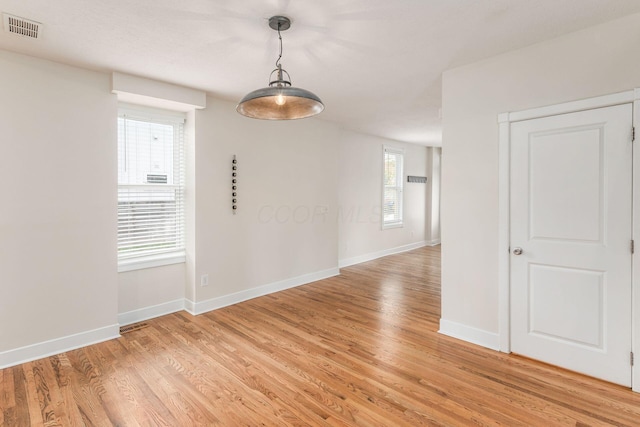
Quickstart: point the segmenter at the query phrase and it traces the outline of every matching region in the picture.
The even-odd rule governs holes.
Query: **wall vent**
[[[42,27],[43,27],[41,23],[33,21],[20,17],[7,14],[3,14],[4,28],[6,32],[12,33],[21,36],[37,39],[41,37]]]
[[[412,183],[426,183],[427,181],[427,177],[415,176],[407,176],[407,182]]]
[[[139,330],[147,327],[149,323],[143,322],[133,324],[129,325],[120,327],[120,331],[119,329],[120,334],[123,334]]]

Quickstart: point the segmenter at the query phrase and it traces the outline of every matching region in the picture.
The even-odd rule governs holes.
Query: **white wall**
[[[185,126],[185,132],[186,136],[185,141],[186,145],[185,156],[186,160],[185,189],[185,232],[186,236],[185,249],[186,255],[185,270],[184,297],[186,301],[195,301],[196,267],[196,191],[196,153],[195,137],[196,133],[195,116],[195,111],[193,110],[187,114]]]
[[[158,306],[185,298],[186,286],[186,279],[185,262],[163,266],[136,270],[118,273],[118,309],[120,324],[126,324],[138,321],[147,315],[145,310],[136,316],[135,311],[158,307],[158,313],[166,312]],[[171,306],[166,309],[172,311]]]
[[[406,182],[406,175],[427,176],[431,183],[430,171],[427,165],[427,147],[404,143],[343,130],[339,146],[339,182],[338,186],[339,202],[338,220],[339,226],[339,253],[340,265],[344,266],[374,258],[404,248],[424,246],[426,237],[426,217],[428,186],[424,184]],[[383,144],[404,149],[404,227],[381,230],[382,186]]]
[[[2,150],[0,176],[6,184],[0,218],[0,367],[117,336],[119,322],[128,323],[185,307],[195,314],[270,292],[338,274],[339,246],[338,231],[339,203],[371,210],[380,205],[382,144],[400,145],[406,149],[405,174],[428,175],[426,148],[348,132],[322,120],[272,122],[247,119],[235,113],[235,104],[208,97],[206,109],[190,113],[187,120],[187,263],[118,273],[116,256],[117,158],[116,130],[117,98],[111,91],[109,75],[0,51],[0,122]],[[374,224],[342,221],[343,230],[350,246],[340,254],[355,257],[425,242],[426,187],[422,184],[406,184],[405,227],[381,232],[378,218]],[[239,156],[238,215],[231,212],[231,157]],[[200,287],[200,277],[209,274],[209,287]]]
[[[110,92],[108,75],[83,70],[11,53],[0,51],[0,181],[5,185],[0,209],[0,366],[31,357],[39,351],[50,351],[72,345],[74,339],[100,340],[117,335],[116,215],[116,98]],[[52,340],[43,348],[27,350],[19,348]]]
[[[187,257],[184,295],[190,312],[198,313],[268,292],[306,282],[337,273],[338,253],[346,236],[354,242],[346,252],[351,260],[360,261],[371,255],[424,244],[426,229],[431,227],[426,220],[428,184],[406,184],[405,228],[380,231],[382,144],[396,145],[406,150],[405,174],[428,176],[431,180],[426,147],[402,143],[346,131],[326,122],[313,119],[299,121],[275,122],[246,119],[235,112],[235,104],[209,97],[206,109],[198,110],[187,118],[187,131],[195,135],[188,148],[187,201]],[[134,275],[121,272],[121,310],[144,310],[146,305],[168,303],[178,293],[179,271],[176,266],[171,275],[140,271]],[[234,154],[238,157],[238,212],[234,215],[231,209],[231,160]],[[209,274],[209,286],[201,287],[200,281],[203,274]],[[342,237],[338,244],[338,226]]]
[[[427,167],[429,171],[429,179],[427,185],[427,191],[426,226],[426,239],[428,244],[433,245],[439,244],[441,240],[440,219],[441,183],[441,153],[442,151],[440,147],[427,147]]]
[[[206,108],[195,113],[195,255],[192,302],[201,305],[193,311],[224,305],[218,298],[306,275],[337,274],[337,224],[334,218],[337,207],[337,151],[339,132],[336,126],[314,119],[281,122],[263,121],[246,118],[236,113],[234,104],[209,97]],[[231,161],[234,154],[238,160],[238,209],[235,215],[231,208]],[[209,274],[209,287],[200,287],[200,276]]]
[[[640,57],[637,53],[640,40],[640,14],[628,17],[447,72],[443,75],[443,146],[442,201],[442,319],[449,329],[457,329],[461,337],[474,335],[486,345],[496,344],[498,329],[498,134],[497,115],[503,112],[514,111],[629,90],[640,86]]]

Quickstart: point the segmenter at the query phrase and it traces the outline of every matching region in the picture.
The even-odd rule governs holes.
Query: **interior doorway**
[[[634,178],[632,173],[634,161],[633,132],[635,91],[525,111],[500,115],[500,196],[501,209],[500,232],[500,330],[501,350],[520,354],[626,386],[638,385],[632,365],[634,334],[632,316],[638,304],[632,291],[634,284],[633,270],[635,261],[632,254],[634,213],[633,204],[639,202],[633,196]]]

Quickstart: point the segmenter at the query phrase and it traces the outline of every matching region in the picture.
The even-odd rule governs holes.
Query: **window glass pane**
[[[385,153],[385,186],[396,186],[396,156],[388,153]]]
[[[137,120],[119,118],[119,127],[118,150],[119,154],[118,165],[118,180],[119,184],[167,183],[171,184],[175,182],[173,178],[173,170],[175,162],[173,149],[175,137],[174,132],[175,125],[144,122]]]
[[[398,216],[398,205],[397,201],[398,197],[398,192],[396,188],[385,188],[384,199],[384,220],[387,222],[396,220]]]
[[[184,250],[184,176],[183,125],[170,120],[163,123],[156,118],[145,120],[138,117],[130,118],[122,113],[118,120],[118,254],[120,260]]]
[[[386,148],[384,150],[383,177],[383,226],[402,226],[402,197],[403,175],[402,165],[403,161],[403,154],[401,150]]]

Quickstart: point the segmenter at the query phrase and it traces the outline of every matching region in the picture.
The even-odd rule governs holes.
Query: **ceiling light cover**
[[[246,95],[240,102],[236,108],[239,113],[252,118],[271,120],[282,120],[306,118],[321,113],[324,108],[322,101],[314,94],[304,89],[293,87],[268,87],[256,90]],[[283,103],[278,99],[285,99]]]
[[[319,97],[307,90],[291,86],[290,76],[281,66],[280,61],[282,54],[282,39],[280,32],[290,27],[290,20],[282,16],[275,16],[269,19],[269,26],[278,32],[280,44],[280,53],[276,63],[277,68],[272,71],[268,87],[259,89],[249,93],[241,100],[236,109],[241,114],[251,118],[269,120],[284,120],[299,119],[313,116],[323,111],[325,107]],[[275,72],[277,75],[273,78]]]

